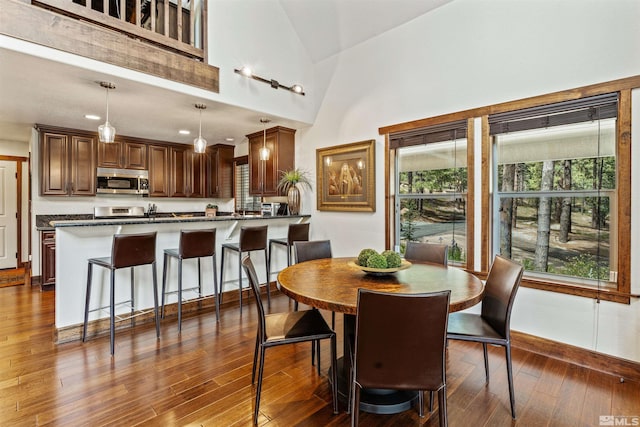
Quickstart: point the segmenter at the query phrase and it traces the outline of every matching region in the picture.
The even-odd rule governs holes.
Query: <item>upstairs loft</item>
[[[3,0],[3,12],[0,16],[0,34],[86,57],[212,91],[218,92],[218,68],[207,64],[206,32],[207,13],[205,0]]]

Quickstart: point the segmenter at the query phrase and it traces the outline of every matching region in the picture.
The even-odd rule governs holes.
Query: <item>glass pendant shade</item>
[[[207,141],[203,138],[200,136],[196,137],[193,142],[194,146],[194,152],[199,153],[204,153],[206,149]]]
[[[113,143],[115,138],[116,130],[107,120],[106,122],[98,127],[99,141],[105,143]]]
[[[260,160],[266,161],[269,160],[270,154],[270,150],[267,148],[263,146],[259,151],[259,156]]]
[[[264,128],[263,133],[263,146],[259,151],[259,159],[263,161],[265,161],[269,160],[270,154],[270,150],[266,146],[266,124],[270,122],[270,120],[265,118],[261,118],[260,120],[263,125]]]

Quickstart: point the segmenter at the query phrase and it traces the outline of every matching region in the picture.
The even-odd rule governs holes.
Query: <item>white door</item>
[[[17,176],[16,178],[17,169],[15,161],[0,161],[0,269],[13,268],[17,268],[17,193]]]

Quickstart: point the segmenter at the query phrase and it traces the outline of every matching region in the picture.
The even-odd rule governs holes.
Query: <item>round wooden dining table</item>
[[[485,286],[477,277],[458,268],[428,263],[413,263],[410,268],[386,275],[372,275],[361,270],[354,262],[355,258],[329,258],[303,262],[287,267],[279,273],[277,278],[281,291],[292,299],[316,308],[344,313],[343,332],[343,358],[339,359],[338,376],[340,398],[346,400],[350,386],[349,375],[351,364],[350,349],[355,332],[355,316],[357,312],[357,296],[359,288],[395,293],[404,293],[415,294],[450,290],[450,312],[460,311],[481,302]],[[401,412],[410,408],[418,393],[386,390],[365,390],[361,392],[360,409],[367,412],[389,414]],[[421,325],[407,325],[407,327],[421,327]]]

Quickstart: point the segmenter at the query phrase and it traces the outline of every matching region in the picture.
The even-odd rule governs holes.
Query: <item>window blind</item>
[[[416,129],[389,134],[390,145],[390,149],[440,142],[466,138],[467,126],[467,119],[463,120]]]

